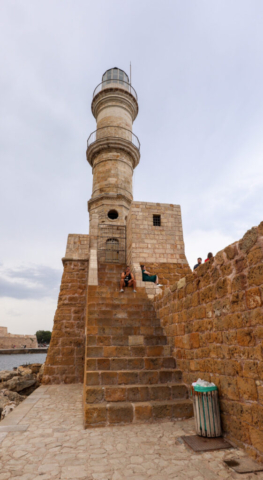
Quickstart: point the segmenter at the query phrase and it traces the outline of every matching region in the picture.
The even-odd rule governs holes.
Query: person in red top
[[[213,259],[213,255],[210,251],[210,253],[208,253],[208,258],[204,261],[207,262],[212,259]]]

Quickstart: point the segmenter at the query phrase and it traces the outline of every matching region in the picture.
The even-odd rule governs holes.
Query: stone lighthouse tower
[[[122,70],[115,67],[106,71],[102,77],[102,82],[95,88],[91,105],[91,109],[97,123],[97,129],[89,136],[87,144],[87,159],[92,168],[93,178],[92,196],[88,203],[88,208],[90,216],[90,248],[97,250],[98,262],[115,262],[124,263],[126,258],[126,226],[127,218],[133,198],[133,191],[132,184],[134,168],[138,165],[140,158],[140,144],[137,136],[133,134],[132,127],[138,113],[138,101],[136,92],[129,82],[129,76]]]
[[[43,383],[85,383],[85,412],[87,425],[93,425],[97,410],[93,411],[90,405],[95,401],[100,403],[104,395],[102,385],[117,385],[116,371],[107,371],[117,369],[119,359],[111,361],[111,357],[121,357],[121,368],[132,370],[138,367],[137,358],[127,363],[124,356],[134,357],[134,347],[140,356],[146,330],[157,333],[151,319],[146,318],[149,312],[153,310],[152,299],[162,292],[153,282],[142,282],[141,265],[146,264],[148,270],[158,274],[159,281],[164,285],[172,285],[190,271],[185,255],[180,205],[133,201],[133,173],[140,160],[140,142],[131,129],[138,114],[138,97],[126,73],[117,67],[104,72],[101,83],[95,88],[91,103],[91,109],[97,123],[97,128],[88,138],[86,155],[93,172],[92,196],[88,202],[89,220],[89,233],[68,235],[65,257],[62,259],[64,268],[51,342],[46,361],[43,379]],[[137,281],[137,293],[131,293],[132,297],[123,299],[119,291],[119,282],[125,263],[129,265]],[[144,346],[159,345],[159,339],[149,339]],[[97,407],[104,417],[108,411],[104,404]],[[106,396],[112,400],[117,394],[110,388]],[[137,383],[139,376],[138,372],[131,374],[131,381]],[[162,339],[166,348],[161,348],[165,355],[170,352],[166,340]],[[120,374],[118,380],[125,383],[129,380]],[[128,410],[128,417],[133,415],[130,404]],[[125,313],[122,308],[123,300],[126,304]],[[136,318],[142,309],[141,319]],[[143,357],[149,355],[144,349]],[[92,386],[99,386],[96,392]],[[98,418],[95,423],[104,422]]]

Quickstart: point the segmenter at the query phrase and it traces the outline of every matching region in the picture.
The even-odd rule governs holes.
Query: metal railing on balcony
[[[130,142],[139,150],[140,150],[140,143],[138,137],[131,131],[122,127],[116,126],[106,126],[98,129],[91,133],[87,141],[87,147],[88,147],[93,143],[98,140],[100,140],[106,138],[120,138]]]
[[[123,81],[125,80],[115,79],[110,79],[100,83],[95,89],[93,93],[93,98],[100,92],[107,89],[108,88],[115,88],[113,87],[121,88],[127,91],[133,95],[138,102],[138,97],[136,92],[134,88],[132,87],[130,83]]]

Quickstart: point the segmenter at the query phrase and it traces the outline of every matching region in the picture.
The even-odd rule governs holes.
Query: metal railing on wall
[[[106,126],[98,129],[91,133],[87,141],[87,147],[88,147],[97,140],[110,137],[113,138],[121,138],[132,143],[139,151],[140,149],[140,142],[137,136],[131,131],[125,128],[117,126]]]
[[[100,83],[95,89],[93,93],[93,98],[100,92],[108,88],[113,88],[115,87],[123,89],[127,91],[133,95],[135,97],[136,101],[138,101],[138,97],[136,92],[134,88],[132,87],[130,83],[123,81],[125,80],[115,79],[110,79]]]

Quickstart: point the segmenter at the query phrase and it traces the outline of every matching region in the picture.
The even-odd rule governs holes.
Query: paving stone
[[[28,429],[29,425],[9,425],[1,426],[0,424],[0,433],[5,432],[19,432],[26,431]],[[8,415],[11,416],[11,414]]]
[[[36,404],[32,404],[22,421],[27,425],[17,425],[12,428],[22,427],[22,431],[11,430],[0,433],[2,437],[0,464],[0,480],[89,480],[175,480],[239,479],[240,477],[223,464],[223,460],[229,458],[230,453],[225,451],[194,454],[183,444],[177,442],[177,437],[195,434],[193,419],[155,423],[133,424],[121,426],[111,426],[84,430],[82,414],[82,385],[53,385],[48,388],[49,398],[39,399],[37,404],[41,408],[36,408]],[[263,474],[259,472],[256,476],[241,476],[246,480],[263,480]],[[231,456],[245,457],[245,453],[239,449],[231,450]],[[141,406],[145,407],[146,403],[137,402],[138,414],[147,415],[147,411],[140,411]]]

